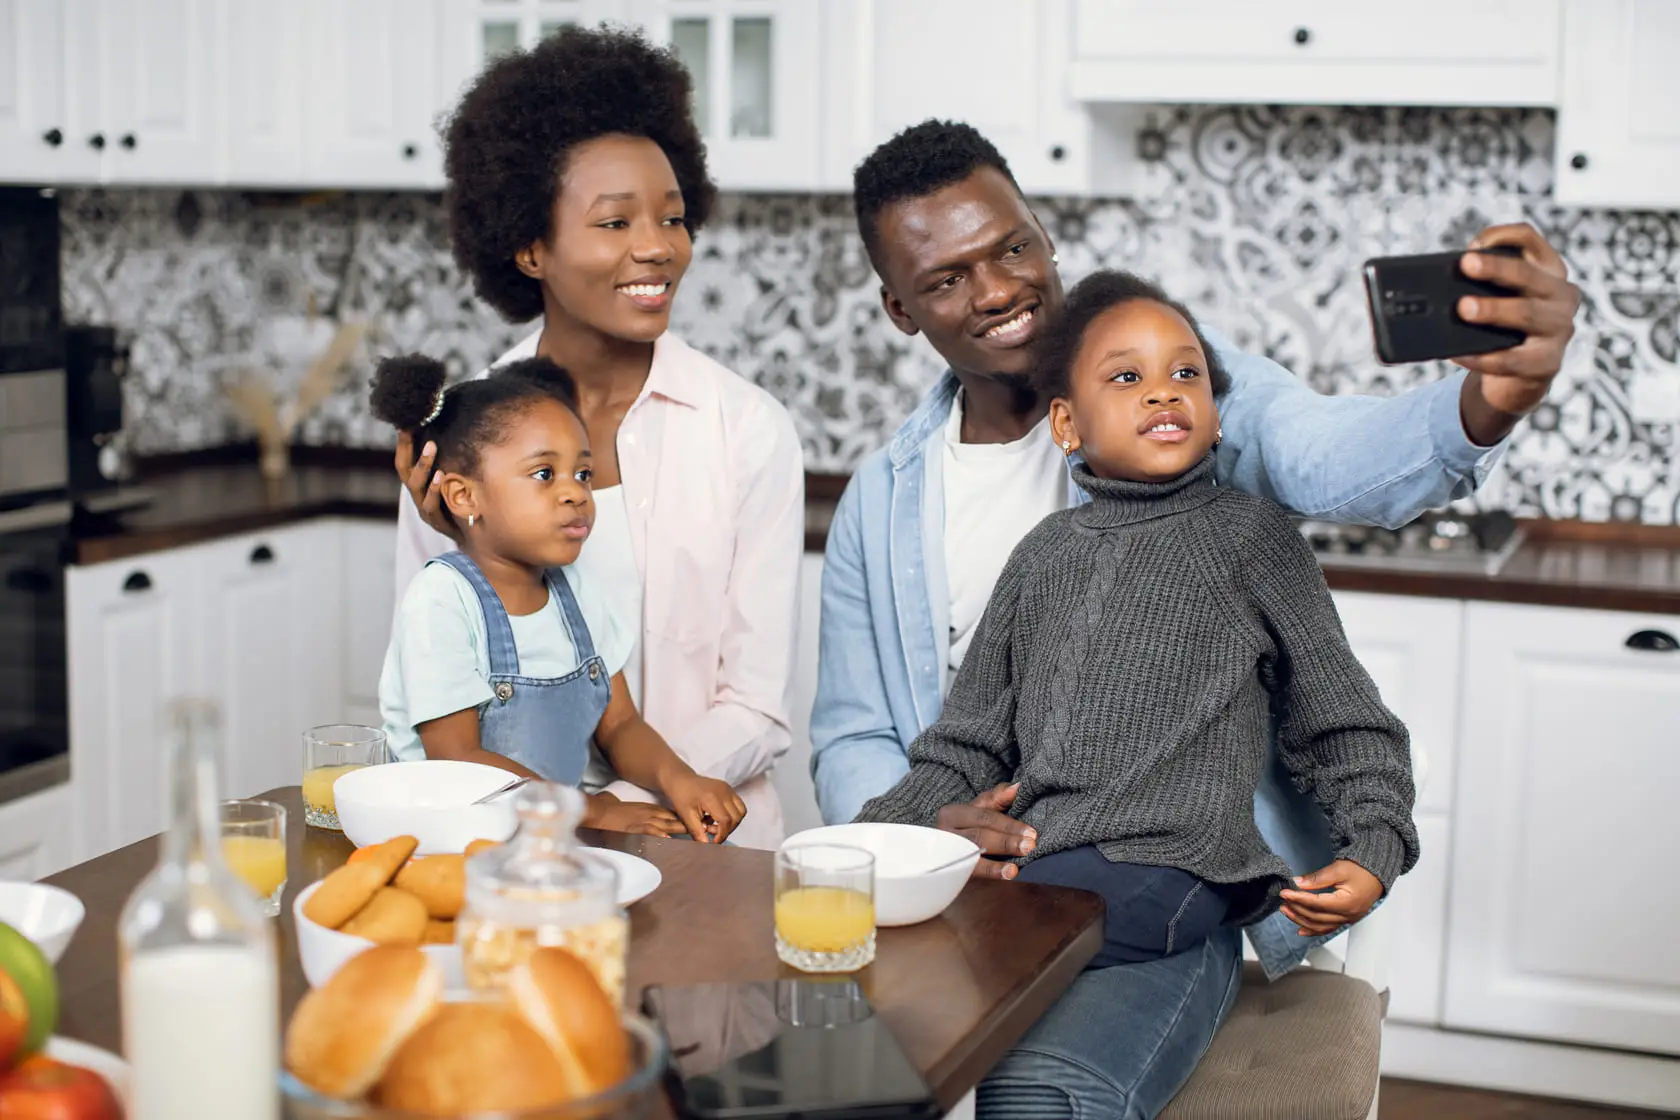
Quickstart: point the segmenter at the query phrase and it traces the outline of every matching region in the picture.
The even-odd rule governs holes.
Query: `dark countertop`
[[[87,565],[327,516],[395,520],[399,490],[385,452],[320,455],[298,463],[285,480],[271,485],[258,474],[253,455],[182,461],[152,471],[136,483],[156,492],[153,503],[77,532],[76,561]],[[1327,582],[1338,590],[1672,614],[1680,614],[1680,528],[1601,525],[1571,522],[1524,521],[1526,540],[1497,575],[1435,573],[1373,567],[1326,567]],[[812,474],[807,481],[806,550],[820,553],[845,478]]]

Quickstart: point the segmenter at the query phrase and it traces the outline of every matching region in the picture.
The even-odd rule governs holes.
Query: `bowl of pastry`
[[[456,941],[455,921],[464,904],[467,858],[497,843],[487,838],[472,840],[461,852],[418,855],[418,840],[412,836],[398,836],[356,850],[345,864],[300,892],[292,905],[300,963],[312,988],[326,983],[348,960],[378,944],[418,947],[442,973],[451,990],[465,986],[462,953]],[[616,875],[618,905],[625,908],[647,896],[663,882],[659,868],[637,856],[613,850],[589,848],[578,851],[581,858],[607,863]]]
[[[928,920],[943,912],[962,890],[981,854],[979,847],[961,835],[934,828],[892,823],[851,823],[804,830],[785,839],[783,847],[795,847],[805,844],[833,844],[865,849],[875,857],[875,905],[877,926],[907,926]]]
[[[449,991],[442,973],[418,947],[378,946],[358,955],[300,1001],[286,1028],[281,1089],[287,1116],[296,1120],[397,1120],[444,1116],[467,1120],[606,1120],[648,1116],[657,1099],[666,1053],[660,1033],[641,1017],[622,1015],[580,959],[561,948],[539,948],[509,973],[503,986],[491,993]]]

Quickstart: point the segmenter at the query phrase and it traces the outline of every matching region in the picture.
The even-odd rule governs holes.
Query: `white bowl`
[[[303,912],[305,902],[319,886],[319,881],[300,891],[292,906],[300,960],[306,977],[312,987],[321,985],[349,959],[374,944],[368,939],[330,929],[308,919]],[[617,876],[617,902],[622,907],[627,907],[645,897],[660,886],[663,874],[652,863],[630,854],[608,849],[589,848],[587,854],[611,865]],[[447,989],[465,988],[463,960],[458,945],[451,944],[422,946],[423,950],[442,971]]]
[[[460,853],[475,839],[505,840],[517,825],[512,795],[481,806],[471,803],[512,780],[515,776],[497,767],[468,762],[444,760],[417,760],[370,766],[346,772],[335,781],[333,789],[338,818],[346,837],[358,847],[381,843],[396,836],[409,835],[418,839],[417,855]]]
[[[875,905],[877,926],[904,926],[926,921],[940,914],[960,894],[981,854],[979,847],[960,835],[936,829],[910,825],[882,823],[852,823],[808,829],[787,838],[783,846],[789,848],[807,844],[840,844],[868,850],[875,858]]]
[[[300,961],[307,980],[312,988],[325,983],[345,962],[375,944],[367,939],[328,928],[305,917],[303,911],[305,901],[321,886],[318,881],[300,892],[294,901],[293,912]],[[465,988],[462,954],[457,944],[435,944],[422,946],[423,951],[442,972],[447,989]]]
[[[85,908],[79,898],[67,891],[47,884],[19,882],[0,882],[0,920],[13,927],[38,946],[51,963],[56,964],[85,916]]]

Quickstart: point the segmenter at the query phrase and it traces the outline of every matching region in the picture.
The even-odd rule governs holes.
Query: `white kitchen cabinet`
[[[306,162],[306,111],[310,98],[305,58],[305,27],[292,6],[260,0],[227,0],[221,27],[226,58],[235,61],[224,69],[224,177],[227,183],[244,186],[267,185],[289,186],[304,182]]]
[[[567,25],[591,26],[603,22],[629,22],[630,0],[443,0],[442,14],[443,82],[443,107],[452,108],[465,84],[493,59],[517,49],[528,49]]]
[[[345,721],[379,727],[378,686],[388,646],[395,605],[395,530],[390,522],[344,521],[340,538],[341,556],[339,573],[341,593],[344,658],[342,700]]]
[[[230,538],[196,549],[203,609],[200,636],[206,694],[218,702],[222,714],[225,757],[223,789],[228,796],[246,797],[299,781],[302,764],[301,734],[307,728],[341,719],[343,650],[339,527],[335,522],[318,521],[274,531]]]
[[[1460,664],[1464,603],[1455,600],[1337,591],[1333,597],[1351,648],[1377,685],[1384,702],[1407,726],[1416,770],[1420,779],[1417,813],[1450,813],[1460,697]]]
[[[198,624],[201,587],[196,559],[188,549],[69,569],[67,579],[71,725],[71,780],[76,791],[78,859],[88,858],[157,833],[164,823],[164,704],[201,688]]]
[[[706,142],[708,166],[719,185],[728,190],[810,190],[818,187],[820,167],[822,42],[820,6],[816,3],[779,0],[638,0],[633,13],[655,42],[671,45],[692,74],[697,122]]]
[[[852,169],[876,146],[904,128],[933,117],[971,123],[998,147],[1024,191],[1042,194],[1078,193],[1087,189],[1090,163],[1088,114],[1068,97],[1067,66],[1073,50],[1071,0],[918,0],[914,5],[893,0],[859,0],[825,6],[822,35],[827,51],[824,182],[832,189],[850,190]]]
[[[93,0],[0,0],[0,163],[7,181],[19,183],[50,183],[97,180],[102,156],[84,142],[99,108],[88,100],[88,77],[71,65],[72,48],[89,55],[94,48],[78,45],[93,38]]]
[[[309,74],[305,176],[309,184],[345,187],[440,189],[443,183],[442,159],[435,121],[445,107],[441,0],[311,0],[306,4],[306,68]]]
[[[1451,824],[1445,814],[1419,813],[1415,817],[1420,849],[1419,863],[1396,883],[1384,905],[1390,924],[1388,974],[1390,997],[1388,1017],[1395,1021],[1434,1026],[1440,1023],[1446,945],[1448,884],[1451,864]]]
[[[58,786],[0,805],[0,881],[33,881],[55,873],[77,862],[72,827],[74,818],[70,786]]]
[[[1680,927],[1680,898],[1666,864],[1680,848],[1680,819],[1673,802],[1680,785],[1680,618],[1569,609],[1472,603],[1465,616],[1464,705],[1454,810],[1447,966],[1442,1020],[1450,1028],[1680,1055],[1680,955],[1673,932]]]
[[[1301,103],[1331,105],[1552,105],[1558,96],[1559,0],[1411,0],[1403,5],[1366,0],[1182,0],[1168,5],[1155,0],[1077,0],[1071,85],[1074,97],[1093,102]]]
[[[1555,198],[1564,205],[1667,208],[1680,206],[1680,48],[1680,5],[1670,0],[1565,0],[1561,87],[1555,153]]]
[[[223,51],[219,49],[225,4],[217,0],[100,0],[98,11],[99,74],[103,80],[100,117],[89,140],[104,153],[102,180],[106,182],[192,184],[215,182],[221,177],[221,102]]]

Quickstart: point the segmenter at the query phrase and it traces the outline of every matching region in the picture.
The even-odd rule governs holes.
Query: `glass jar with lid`
[[[457,922],[457,941],[462,951],[464,972],[469,987],[482,991],[499,989],[507,973],[538,946],[563,946],[584,960],[614,1003],[623,1006],[629,933],[628,917],[618,902],[617,871],[604,860],[591,857],[578,841],[575,833],[584,811],[585,799],[577,789],[555,783],[531,782],[521,789],[514,804],[519,826],[509,841],[471,856],[466,862],[465,904]]]

